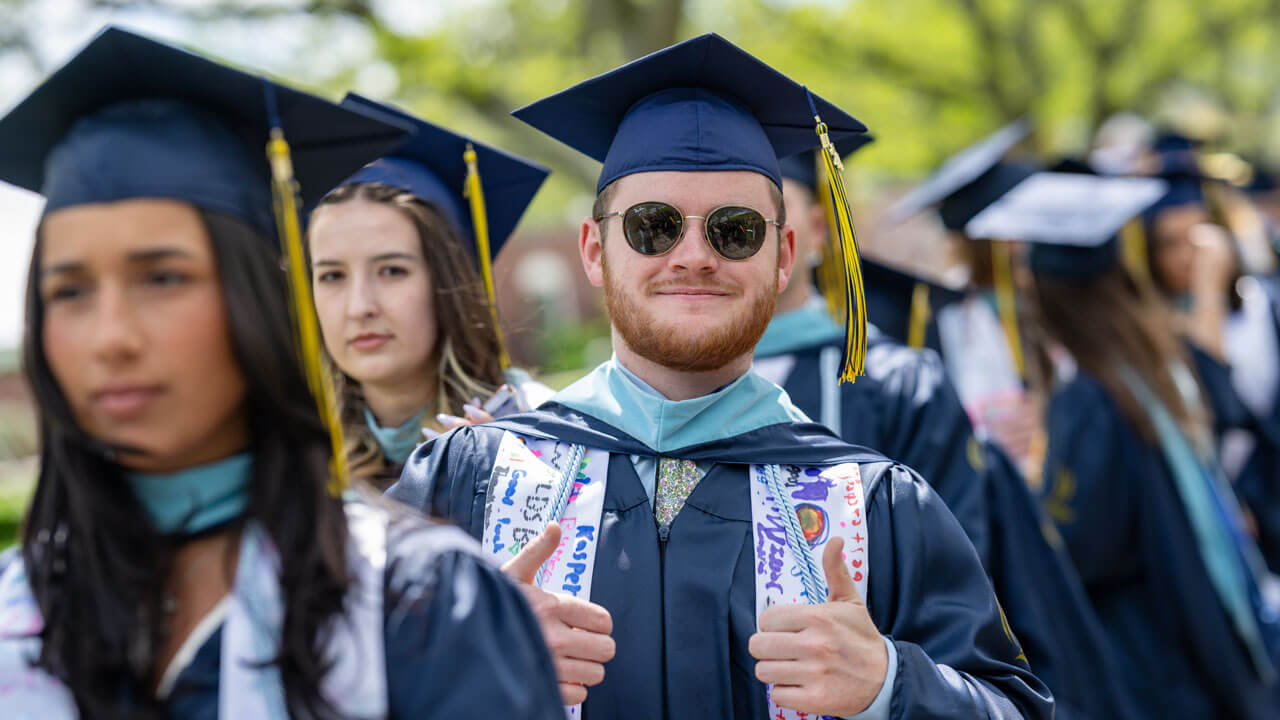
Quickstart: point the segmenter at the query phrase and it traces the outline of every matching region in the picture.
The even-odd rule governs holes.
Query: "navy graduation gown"
[[[1136,706],[1111,655],[1106,633],[1091,605],[1059,534],[1042,509],[1013,462],[993,443],[985,443],[987,505],[990,525],[991,549],[987,568],[1014,633],[1019,640],[1033,671],[1054,693],[1056,720],[1073,720],[1138,717]]]
[[[1280,695],[1261,684],[1213,589],[1168,467],[1159,449],[1143,441],[1096,379],[1082,371],[1053,394],[1048,417],[1049,438],[1043,504],[1058,526],[1109,639],[1122,684],[1131,690],[1144,718],[1206,719],[1217,718],[1259,719],[1280,717]]]
[[[564,719],[563,711],[551,661],[534,618],[518,591],[474,551],[460,549],[436,528],[423,528],[415,522],[397,543],[397,527],[392,524],[385,578],[384,636],[389,718],[450,718],[459,717]],[[200,648],[192,661],[180,674],[164,707],[170,717],[185,720],[217,720],[222,634],[220,627]]]
[[[935,490],[955,516],[985,562],[988,548],[987,530],[988,522],[982,479],[969,455],[975,447],[972,427],[954,388],[948,380],[941,360],[935,352],[912,350],[880,332],[872,332],[868,340],[865,376],[837,387],[840,423],[839,434],[846,442],[874,449],[917,471]],[[783,386],[793,403],[812,419],[825,418],[823,376],[820,370],[820,356],[828,346],[843,350],[841,341],[814,344],[787,354],[794,358],[794,364]]]
[[[617,654],[606,666],[605,682],[589,691],[583,712],[586,720],[621,718],[734,718],[764,720],[767,716],[766,688],[756,679],[747,641],[756,630],[754,548],[746,463],[861,463],[870,529],[868,607],[879,630],[894,641],[900,661],[891,704],[892,718],[1050,718],[1053,710],[1046,689],[1017,658],[1016,641],[1002,628],[1000,611],[975,553],[951,513],[914,473],[876,453],[844,444],[819,425],[785,423],[664,454],[668,456],[718,462],[695,488],[665,536],[660,538],[650,504],[629,455],[655,453],[618,429],[553,402],[533,413],[504,419],[487,426],[461,428],[419,448],[409,460],[402,480],[387,494],[421,510],[453,519],[474,536],[481,534],[487,485],[503,430],[579,443],[611,452],[591,600],[612,613]]]

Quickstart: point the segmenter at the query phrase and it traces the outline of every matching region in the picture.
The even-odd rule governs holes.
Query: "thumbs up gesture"
[[[599,684],[604,679],[604,664],[613,658],[616,646],[610,635],[612,628],[611,615],[602,606],[569,596],[559,596],[533,586],[538,569],[551,557],[560,542],[561,528],[553,521],[540,536],[523,547],[518,554],[501,567],[504,574],[519,583],[527,601],[534,613],[553,658],[562,699],[565,705],[575,705],[584,701],[587,695],[587,687]]]
[[[873,702],[886,681],[888,654],[882,637],[872,620],[843,561],[843,539],[833,538],[825,547],[822,562],[829,589],[829,601],[816,605],[775,605],[759,615],[759,632],[750,638],[749,651],[756,660],[756,677],[763,682],[773,684],[772,699],[780,706],[816,715],[849,716],[863,711]]]

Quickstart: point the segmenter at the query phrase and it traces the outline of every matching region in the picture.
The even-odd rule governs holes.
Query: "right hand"
[[[552,654],[562,699],[565,705],[581,704],[587,696],[587,687],[600,684],[604,677],[604,664],[614,658],[615,642],[611,637],[612,621],[609,612],[601,606],[578,598],[556,595],[534,586],[534,579],[539,569],[554,552],[560,543],[561,528],[553,521],[540,536],[523,547],[516,556],[502,566],[502,571],[519,584],[538,621],[545,640]]]

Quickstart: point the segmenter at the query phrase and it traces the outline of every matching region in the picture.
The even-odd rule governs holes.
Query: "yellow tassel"
[[[819,291],[825,300],[828,312],[832,318],[841,323],[845,322],[845,310],[847,302],[845,296],[843,279],[840,264],[840,249],[837,235],[830,230],[835,228],[836,222],[830,189],[822,159],[819,154],[815,153],[816,198],[823,209],[829,231],[823,243],[821,260],[816,272]]]
[[[845,359],[839,382],[851,382],[864,373],[866,348],[866,328],[867,324],[863,282],[860,266],[859,253],[843,180],[843,166],[838,153],[829,139],[825,123],[815,114],[816,131],[822,143],[819,153],[829,186],[830,203],[833,220],[832,228],[838,241],[844,277],[844,312],[846,335]]]
[[[917,282],[913,289],[910,309],[907,342],[908,346],[914,348],[923,348],[925,344],[927,325],[932,315],[929,299],[929,285],[923,282]]]
[[[498,342],[500,366],[504,371],[510,368],[511,364],[498,320],[496,294],[493,276],[487,220],[487,215],[480,176],[478,169],[477,155],[472,144],[468,142],[464,154],[464,158],[467,168],[464,191],[464,196],[469,199],[476,248],[494,329]]]
[[[1133,277],[1141,281],[1150,281],[1148,258],[1148,251],[1144,228],[1141,219],[1134,218],[1124,225],[1121,231],[1121,246],[1124,264]]]
[[[325,364],[320,334],[301,237],[301,225],[298,212],[297,192],[289,146],[280,127],[272,127],[266,152],[271,170],[275,216],[285,257],[290,298],[290,306],[300,360],[308,387],[317,404],[317,409],[331,439],[330,479],[329,490],[337,496],[348,487],[348,474],[345,456],[342,429],[338,414],[331,374]]]
[[[1012,269],[1012,249],[1010,244],[1002,242],[992,242],[991,247],[997,308],[1006,336],[1019,378],[1025,380],[1025,367],[1018,325]]]

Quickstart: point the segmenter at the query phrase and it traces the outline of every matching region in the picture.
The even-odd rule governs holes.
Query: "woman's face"
[[[45,217],[38,249],[38,291],[44,310],[41,340],[51,371],[79,427],[92,437],[121,449],[117,457],[122,466],[144,471],[165,472],[214,461],[243,450],[247,444],[246,381],[233,352],[220,279],[210,237],[198,212],[187,203],[158,199],[133,199],[59,209]]]
[[[1189,204],[1167,208],[1157,215],[1153,227],[1153,235],[1151,239],[1152,265],[1161,287],[1174,294],[1190,292],[1195,256],[1195,248],[1191,238],[1191,228],[1208,220],[1207,214],[1201,205]]]
[[[402,211],[388,204],[358,198],[322,207],[313,215],[309,237],[315,301],[326,348],[340,369],[362,385],[416,392],[435,375],[428,368],[438,336],[432,284],[416,227]]]

